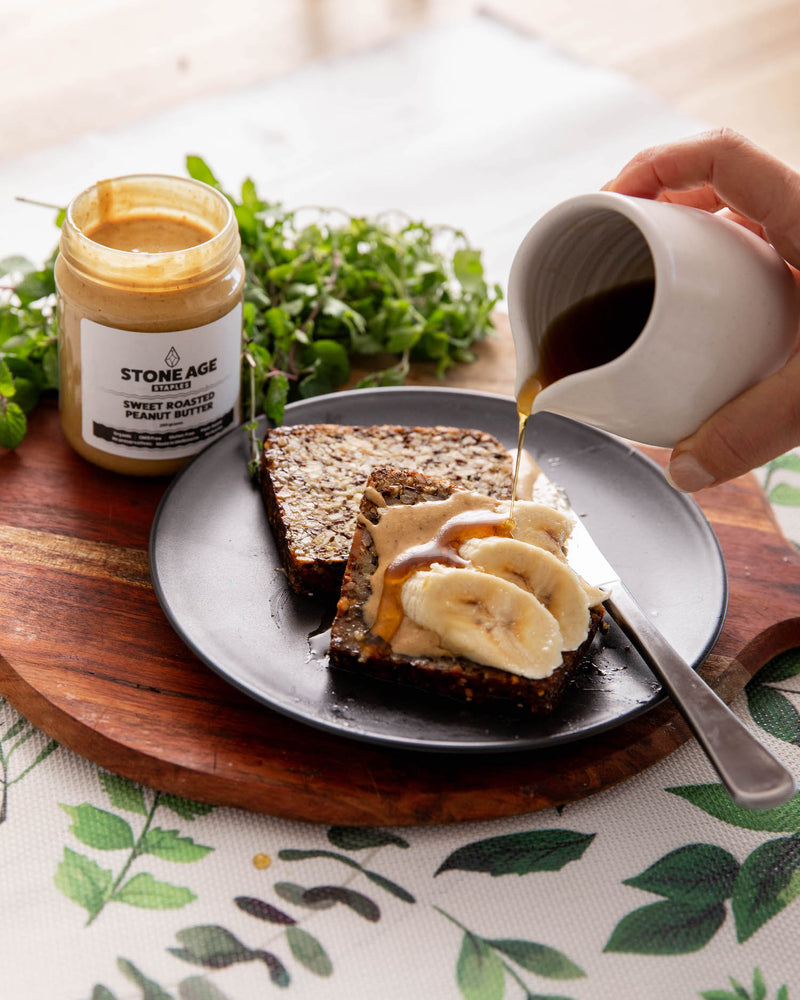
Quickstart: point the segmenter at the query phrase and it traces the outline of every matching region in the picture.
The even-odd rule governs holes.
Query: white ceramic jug
[[[797,336],[800,294],[788,266],[772,247],[740,225],[694,208],[597,191],[571,198],[546,213],[525,236],[514,259],[509,277],[508,307],[516,354],[518,395],[526,381],[539,370],[542,339],[554,319],[575,304],[604,291],[633,282],[654,279],[652,306],[640,333],[622,354],[596,367],[574,372],[547,385],[535,398],[530,412],[545,410],[570,417],[641,443],[670,447],[691,433],[721,405],[778,369],[787,359]]]

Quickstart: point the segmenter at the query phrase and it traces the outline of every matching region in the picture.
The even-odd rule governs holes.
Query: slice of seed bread
[[[359,518],[345,572],[336,615],[332,627],[329,659],[331,666],[415,687],[419,690],[468,702],[514,708],[537,714],[551,713],[558,705],[598,630],[605,628],[603,607],[592,608],[588,638],[578,649],[564,654],[562,663],[548,678],[531,679],[458,656],[409,656],[395,652],[385,641],[368,631],[362,612],[371,592],[370,578],[377,565],[377,555],[369,527],[380,519],[380,510],[367,490],[361,501]],[[387,505],[444,501],[460,486],[442,478],[426,476],[414,471],[380,468],[370,474],[368,486],[379,493]]]
[[[295,593],[337,599],[353,535],[358,507],[370,470],[383,465],[419,470],[437,476],[446,476],[474,491],[502,498],[510,497],[513,473],[511,456],[495,437],[482,431],[450,427],[407,427],[394,425],[354,426],[311,424],[268,429],[264,440],[261,467],[261,486],[267,514],[286,574]]]

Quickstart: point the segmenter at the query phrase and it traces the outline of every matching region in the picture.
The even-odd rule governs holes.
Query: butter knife
[[[576,518],[568,546],[568,562],[588,583],[609,593],[603,605],[663,684],[711,762],[735,803],[746,809],[768,809],[781,805],[797,792],[797,783],[791,772],[763,745],[666,640],[637,602],[603,554],[580,519]]]

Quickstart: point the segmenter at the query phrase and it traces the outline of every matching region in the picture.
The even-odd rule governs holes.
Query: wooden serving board
[[[152,518],[167,482],[124,478],[86,464],[64,443],[54,402],[35,411],[27,438],[16,452],[0,453],[0,690],[23,715],[55,739],[110,771],[182,796],[301,820],[348,825],[430,824],[496,818],[551,807],[586,796],[639,773],[691,738],[687,726],[668,700],[640,718],[601,736],[550,750],[465,757],[392,750],[330,735],[278,715],[246,697],[198,661],[168,625],[149,580],[147,549]],[[800,643],[800,557],[783,537],[755,478],[748,476],[699,496],[700,502],[721,543],[729,573],[730,599],[724,630],[701,672],[726,701],[736,697],[752,674],[773,655]]]

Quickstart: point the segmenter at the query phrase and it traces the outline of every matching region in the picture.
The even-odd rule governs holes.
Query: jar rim
[[[109,282],[132,280],[138,274],[147,274],[154,285],[171,285],[191,279],[210,277],[229,266],[239,252],[241,241],[233,206],[223,193],[207,183],[191,178],[159,173],[135,173],[97,181],[76,195],[67,207],[61,233],[60,251],[71,265],[96,280],[100,278]],[[144,215],[168,217],[193,222],[214,234],[207,239],[181,250],[135,251],[117,249],[93,240],[86,232],[107,220],[140,217]],[[163,281],[156,278],[163,271]]]

